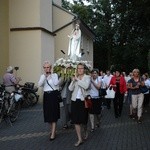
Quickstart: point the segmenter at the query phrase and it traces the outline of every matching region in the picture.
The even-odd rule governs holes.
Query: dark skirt
[[[59,102],[57,98],[57,93],[54,91],[50,93],[44,92],[43,99],[43,106],[44,118],[44,122],[52,123],[53,122],[57,122],[57,121],[60,117],[60,109]]]
[[[85,124],[86,125],[88,121],[88,111],[85,107],[84,101],[82,101],[79,99],[75,100],[77,101],[71,101],[71,119],[73,124]]]
[[[101,106],[102,102],[100,98],[98,99],[92,99],[92,107],[89,111],[90,114],[100,114],[101,112]]]

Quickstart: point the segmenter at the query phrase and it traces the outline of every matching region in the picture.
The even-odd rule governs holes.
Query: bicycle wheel
[[[16,121],[19,115],[21,106],[20,101],[16,102],[14,102],[11,106],[9,113],[9,116],[10,120],[12,123]]]
[[[31,106],[35,106],[33,105],[37,104],[39,97],[36,93],[30,93]]]
[[[39,96],[38,98],[38,94],[37,96],[36,94],[31,92],[32,93],[26,93],[24,104],[28,106],[35,106],[33,105],[37,104]]]

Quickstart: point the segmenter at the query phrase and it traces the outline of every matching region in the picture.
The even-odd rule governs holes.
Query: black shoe
[[[96,125],[96,128],[99,128],[100,126],[98,122]]]
[[[94,128],[93,130],[92,128],[90,132],[94,132]]]
[[[49,140],[51,141],[55,140],[55,136],[54,138],[50,138]]]
[[[141,118],[139,118],[137,122],[139,124],[143,123],[142,122]]]
[[[68,129],[68,125],[64,125],[63,128],[64,129]]]

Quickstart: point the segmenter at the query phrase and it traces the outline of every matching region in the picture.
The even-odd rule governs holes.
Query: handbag
[[[106,90],[107,96],[106,94],[105,98],[113,99],[115,96],[115,92],[112,87],[111,87]]]
[[[87,95],[85,98],[84,103],[85,101],[85,108],[89,108],[88,109],[92,108],[92,100],[90,99],[92,99],[90,95]]]
[[[90,99],[92,99],[90,95],[85,95],[83,91],[85,89],[81,88],[81,91],[84,97],[84,100],[85,108],[89,109],[92,108],[92,100]]]
[[[107,95],[106,90],[107,89],[104,89],[100,88],[99,91],[99,96],[103,96]]]
[[[140,90],[142,94],[143,92],[143,94],[147,92],[148,92],[149,88],[148,90],[147,86],[143,85],[145,86],[140,86]]]
[[[46,80],[47,84],[53,89],[53,91],[55,91],[57,96],[57,100],[60,102],[62,102],[61,92],[58,90],[54,90],[51,85],[49,84],[48,80]]]

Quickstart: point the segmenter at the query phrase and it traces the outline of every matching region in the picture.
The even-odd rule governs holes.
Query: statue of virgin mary
[[[76,24],[75,27],[71,33],[69,37],[69,41],[68,54],[69,58],[74,61],[77,61],[79,57],[81,57],[80,51],[81,39],[81,31],[79,27],[79,24]]]

